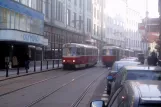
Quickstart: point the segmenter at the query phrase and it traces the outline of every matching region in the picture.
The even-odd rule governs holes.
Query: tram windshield
[[[103,49],[103,55],[115,55],[115,51],[112,49]]]
[[[75,47],[67,47],[63,49],[63,56],[76,56],[77,48]]]

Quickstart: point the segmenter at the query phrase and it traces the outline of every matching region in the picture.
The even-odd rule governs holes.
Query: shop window
[[[12,29],[16,28],[14,27],[15,23],[15,12],[11,11],[10,14],[11,12],[11,29]]]
[[[0,17],[0,28],[10,28],[10,25],[9,27],[10,23],[10,15],[8,10],[4,8],[0,8],[0,14],[1,12]]]
[[[20,25],[19,18],[20,20],[19,15],[18,13],[15,13],[15,29],[19,29],[20,27]]]

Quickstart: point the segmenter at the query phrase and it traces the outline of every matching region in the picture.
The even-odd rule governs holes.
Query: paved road
[[[36,74],[24,77],[16,78],[11,80],[7,80],[3,82],[0,82],[0,106],[3,107],[88,107],[90,101],[95,99],[95,96],[100,95],[100,93],[105,86],[104,82],[105,78],[108,73],[107,68],[103,68],[102,66],[98,65],[98,66],[86,69],[79,70],[75,71],[67,71],[59,70],[41,73],[42,74]],[[96,93],[99,89],[101,90]],[[74,106],[71,105],[76,105]]]

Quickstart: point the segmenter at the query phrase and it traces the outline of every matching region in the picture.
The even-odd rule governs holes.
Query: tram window
[[[117,53],[115,49],[113,49],[113,55],[116,55]]]
[[[84,55],[85,53],[85,49],[83,48],[81,48],[81,55]]]
[[[90,49],[90,55],[92,55],[92,49]]]
[[[79,48],[77,48],[77,55],[81,55],[81,49]]]
[[[103,55],[106,55],[106,49],[103,49]]]

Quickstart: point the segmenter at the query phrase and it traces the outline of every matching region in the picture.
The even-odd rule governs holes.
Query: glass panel
[[[26,28],[28,32],[30,32],[30,28],[31,18],[29,17],[27,17]]]
[[[10,28],[10,13],[7,9],[3,8],[1,8],[1,12],[0,16],[1,14],[0,19],[0,28]]]
[[[157,72],[153,71],[149,72],[151,71],[144,71],[138,70],[136,71],[128,71],[127,76],[127,80],[161,80],[161,73],[156,71]]]
[[[19,24],[20,20],[19,22],[20,18],[18,13],[15,13],[15,29],[19,29],[20,27],[20,22]]]
[[[76,54],[77,48],[73,47],[67,47],[69,48],[64,48],[63,51],[63,55],[66,56],[76,56]]]
[[[11,11],[10,14],[11,12],[11,29],[14,29],[15,27],[14,28],[15,24],[15,12]]]

